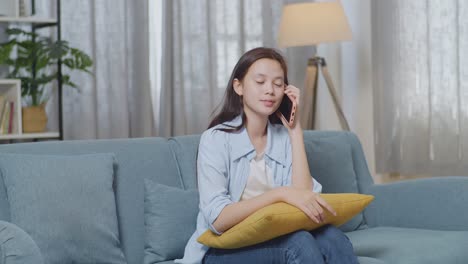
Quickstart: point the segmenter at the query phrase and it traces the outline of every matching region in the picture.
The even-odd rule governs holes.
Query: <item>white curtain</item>
[[[375,173],[374,125],[373,86],[372,66],[371,11],[371,4],[372,0],[341,0],[343,7],[352,31],[352,40],[338,43],[327,43],[319,45],[317,53],[326,59],[328,68],[330,72],[331,77],[341,99],[344,113],[350,126],[351,131],[356,134],[359,138],[365,154],[369,169],[375,180],[379,182],[380,178]],[[317,104],[317,129],[322,130],[342,130],[339,120],[325,82],[323,78],[319,78],[319,82]]]
[[[159,89],[152,98],[160,98],[160,111],[157,125],[158,135],[165,136],[200,133],[207,128],[212,112],[221,100],[231,73],[236,62],[245,51],[260,46],[276,47],[277,32],[283,4],[291,1],[279,0],[241,0],[237,1],[225,0],[166,0],[162,2],[163,8],[162,56],[161,61],[162,77],[159,83],[152,83],[154,89]],[[289,65],[291,82],[299,87],[303,86],[307,58],[313,54],[313,49],[309,47],[284,50]]]
[[[91,56],[94,61],[92,75],[84,73],[71,73],[71,79],[79,86],[79,91],[68,87],[63,87],[63,113],[64,135],[65,139],[119,138],[150,136],[155,135],[149,78],[148,15],[148,0],[98,0],[67,1],[61,0],[61,11],[62,39],[70,42],[71,46],[79,48]],[[38,15],[55,16],[55,1],[45,0],[36,0],[37,10]],[[57,99],[55,95],[48,104],[47,109],[51,117],[48,126],[49,130],[58,130],[57,118],[53,118],[57,113]]]
[[[468,1],[462,0],[388,0],[372,1],[373,43],[373,56],[375,88],[375,130],[377,171],[385,173],[393,172],[403,174],[452,175],[468,175],[468,66]]]

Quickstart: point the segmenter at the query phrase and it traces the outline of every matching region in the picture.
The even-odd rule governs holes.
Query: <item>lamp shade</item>
[[[342,6],[340,1],[334,2],[305,3],[284,5],[281,19],[279,33],[279,47],[301,46],[314,45],[321,43],[348,40],[352,39],[352,33]]]

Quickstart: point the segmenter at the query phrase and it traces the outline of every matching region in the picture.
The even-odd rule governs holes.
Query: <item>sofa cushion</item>
[[[0,153],[6,153],[48,155],[78,155],[94,153],[114,153],[118,163],[114,169],[116,186],[115,187],[120,238],[124,253],[128,263],[143,263],[144,253],[144,239],[145,235],[144,228],[144,178],[148,177],[161,184],[172,186],[181,187],[181,180],[177,171],[177,164],[171,152],[170,146],[165,138],[132,138],[130,139],[73,140],[67,141],[46,141],[17,144],[0,144]],[[0,179],[0,220],[10,221],[8,203],[6,199],[6,192],[2,181]]]
[[[353,162],[350,143],[343,136],[331,136],[327,137],[304,137],[308,161],[311,175],[322,184],[323,189],[323,193],[359,193],[358,189],[356,176],[354,170]],[[339,228],[346,232],[356,230],[362,224],[363,220],[362,214],[360,213],[347,223]]]
[[[114,158],[113,154],[97,154],[70,156],[63,156],[16,154],[0,154],[0,169],[5,185],[10,208],[11,222],[23,229],[31,236],[40,249],[46,263],[126,263],[120,245],[113,184],[114,179],[113,174]]]
[[[187,136],[181,136],[170,138],[168,141],[170,147],[178,166],[178,171],[180,179],[181,178],[183,186],[182,187],[186,189],[193,189],[197,188],[197,183],[196,170],[197,172],[196,163],[198,150],[200,138],[200,135],[189,135]]]
[[[234,249],[253,245],[270,240],[283,235],[300,230],[313,230],[327,224],[339,226],[346,222],[355,215],[363,210],[373,199],[372,195],[352,194],[321,194],[321,197],[337,212],[336,216],[325,210],[325,221],[321,223],[317,223],[312,220],[301,210],[289,204],[282,202],[269,205],[257,211],[242,221],[220,235],[216,235],[210,230],[205,231],[198,239],[198,242],[207,246],[215,248]]]
[[[11,223],[3,221],[0,221],[0,263],[17,264],[42,264],[44,263],[42,255],[38,247],[31,237],[23,230],[17,226]]]
[[[377,227],[346,233],[352,242],[356,255],[378,259],[388,263],[432,264],[447,263],[454,264],[461,263],[467,263],[468,255],[468,231],[443,231],[419,229],[388,227]]]
[[[358,256],[358,260],[359,264],[387,264],[381,260],[373,258],[368,257],[364,257]]]
[[[198,211],[199,195],[196,189],[185,190],[156,183],[151,180],[145,179],[145,249],[144,264],[150,264],[183,257],[185,245],[196,229],[196,222]]]

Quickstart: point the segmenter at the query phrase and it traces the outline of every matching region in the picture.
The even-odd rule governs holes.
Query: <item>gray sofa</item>
[[[468,177],[447,177],[416,180],[380,185],[374,184],[368,170],[364,155],[358,139],[353,133],[330,131],[305,131],[306,147],[312,175],[322,184],[324,193],[352,192],[371,194],[376,197],[372,204],[362,213],[341,227],[351,239],[361,264],[382,263],[438,263],[468,263]],[[117,214],[121,244],[127,262],[131,264],[139,264],[143,262],[145,238],[144,215],[144,179],[148,178],[165,185],[188,189],[196,188],[196,157],[199,139],[198,135],[167,139],[157,138],[49,142],[0,145],[0,153],[14,153],[68,155],[91,153],[114,153],[117,161],[117,169],[115,174]],[[10,219],[9,207],[4,185],[0,180],[0,221],[0,242],[7,237],[1,230]],[[20,254],[21,241],[30,239],[17,227],[8,226],[8,236],[18,236],[16,253]],[[8,263],[5,256],[11,248],[0,248],[0,263]],[[37,249],[29,247],[27,254],[40,254]],[[173,263],[171,259],[161,263]]]

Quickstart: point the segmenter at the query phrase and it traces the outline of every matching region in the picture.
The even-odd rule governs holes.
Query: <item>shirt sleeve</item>
[[[291,185],[292,181],[292,146],[288,136],[286,143],[286,147],[288,151],[285,153],[288,153],[289,154],[286,160],[289,165],[288,172],[288,179],[286,184],[289,185]],[[313,192],[320,193],[322,192],[322,185],[312,176],[313,183],[312,190]]]
[[[228,154],[226,146],[227,142],[224,132],[215,130],[209,130],[202,134],[199,147],[197,162],[197,167],[198,185],[200,197],[200,210],[202,214],[209,226],[210,230],[219,235],[223,233],[216,230],[213,224],[221,212],[223,208],[233,202],[228,191],[229,180],[228,179]]]
[[[322,191],[322,186],[316,179],[312,177],[313,182],[312,191],[317,193],[321,193]],[[292,162],[289,167],[288,174],[288,180],[287,185],[291,185],[292,183]]]

